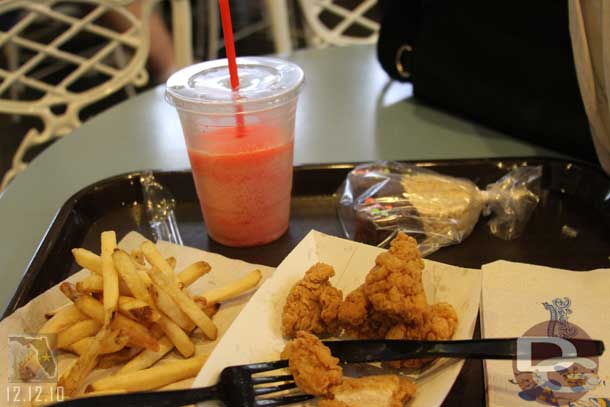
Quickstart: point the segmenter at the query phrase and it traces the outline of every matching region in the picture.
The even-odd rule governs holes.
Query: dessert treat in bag
[[[511,171],[495,183],[489,184],[485,190],[481,190],[470,180],[443,175],[421,167],[394,162],[378,162],[359,166],[350,172],[339,191],[339,217],[346,236],[350,239],[384,247],[400,230],[415,238],[423,255],[427,255],[445,246],[459,243],[469,236],[481,215],[490,216],[489,227],[492,234],[504,239],[513,239],[520,235],[539,200],[538,192],[543,168],[529,166],[519,167]]]

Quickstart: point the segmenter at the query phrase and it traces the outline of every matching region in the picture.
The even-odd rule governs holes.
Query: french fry
[[[211,318],[217,313],[220,308],[220,304],[218,303],[214,303],[208,304],[205,299],[198,298],[194,298],[194,300],[203,312]]]
[[[158,321],[161,316],[155,309],[155,302],[149,291],[149,285],[152,284],[147,273],[141,270],[137,270],[132,260],[128,254],[120,250],[116,250],[113,254],[113,260],[116,268],[121,278],[129,288],[137,301],[126,301],[120,299],[119,304],[120,311],[136,320],[151,322]]]
[[[155,284],[150,287],[151,294],[158,309],[179,326],[179,327],[188,332],[192,330],[195,325],[191,320],[177,305],[174,301],[164,289]]]
[[[141,300],[131,297],[119,296],[119,312],[128,317],[134,320],[147,324],[154,322],[160,319],[161,316],[159,312],[154,309],[151,305]]]
[[[64,394],[69,397],[73,396],[82,384],[84,380],[96,365],[101,351],[101,343],[111,332],[108,327],[103,327],[97,334],[90,347],[86,349],[70,367],[59,379],[58,386],[63,387]]]
[[[74,304],[69,304],[53,315],[53,317],[45,322],[38,332],[40,334],[54,334],[59,332],[80,321],[87,319],[87,316],[80,311]]]
[[[99,380],[90,385],[88,390],[97,391],[101,391],[109,389],[121,388],[127,391],[143,391],[152,390],[190,377],[194,377],[199,371],[207,359],[207,355],[201,355],[185,360],[172,362],[142,370],[123,374],[110,376]]]
[[[75,248],[71,250],[75,260],[78,265],[93,272],[97,274],[102,274],[101,262],[101,258],[96,254],[88,250],[81,248]]]
[[[76,283],[76,290],[82,293],[89,293],[97,295],[103,293],[103,279],[101,275],[93,274],[84,280],[83,280]],[[125,296],[129,296],[133,294],[131,292],[123,280],[119,280],[119,294]]]
[[[78,292],[73,284],[68,282],[64,282],[59,285],[60,290],[66,297],[72,301],[74,301],[81,296],[83,294]]]
[[[149,328],[149,330],[153,336],[154,337],[157,339],[159,339],[163,337],[165,335],[162,329],[156,324],[152,324]]]
[[[113,328],[123,330],[124,334],[129,336],[129,345],[144,347],[148,349],[156,351],[159,345],[155,338],[146,327],[128,318],[121,314],[116,314],[111,324]],[[105,312],[101,302],[90,296],[80,294],[68,283],[62,283],[60,286],[61,291],[72,300],[77,308],[84,314],[98,322],[104,325],[105,317]]]
[[[75,306],[83,313],[92,319],[102,324],[104,323],[104,311],[102,303],[94,298],[86,295],[79,296],[74,301]]]
[[[155,338],[146,327],[118,313],[109,325],[114,329],[121,330],[125,335],[129,336],[129,345],[133,347],[143,347],[150,350],[158,351],[159,347],[158,341]]]
[[[55,346],[57,348],[65,349],[72,344],[84,338],[95,335],[100,330],[101,326],[96,320],[88,319],[76,323],[70,327],[58,333]]]
[[[172,268],[159,252],[155,245],[151,241],[147,241],[142,244],[140,248],[149,264],[152,266],[157,268],[175,281],[177,280],[176,276]]]
[[[139,354],[120,369],[116,374],[121,374],[144,369],[151,366],[174,348],[174,343],[167,336],[163,336],[158,340],[160,349],[157,353],[149,350],[145,350]],[[186,351],[182,352],[183,356],[188,357],[191,353],[189,341],[188,341],[182,336],[180,332],[177,332],[186,347]],[[207,306],[206,312],[213,309],[215,313],[218,309],[220,304],[212,304]],[[181,339],[173,339],[178,343]],[[190,334],[190,329],[185,332]],[[213,314],[208,313],[208,316],[212,316]]]
[[[135,356],[142,352],[142,348],[124,348],[116,352],[106,354],[100,357],[98,361],[97,367],[101,369],[105,369],[113,367],[126,362],[130,360]]]
[[[195,346],[187,334],[177,325],[167,317],[162,316],[162,318],[157,322],[157,326],[164,332],[167,337],[174,345],[180,354],[184,357],[189,357],[193,355],[195,350]],[[159,352],[160,346],[159,347],[155,352]]]
[[[180,289],[176,281],[153,265],[150,274],[151,278],[155,284],[164,288],[176,303],[202,331],[209,339],[214,340],[217,336],[217,328],[212,321],[187,294]]]
[[[174,348],[174,344],[166,335],[159,340],[159,351],[155,352],[148,350],[144,350],[120,368],[115,374],[123,374],[148,368],[154,364],[162,358]]]
[[[61,311],[63,311],[66,307],[70,305],[71,304],[65,305],[65,304],[61,306],[50,311],[46,311],[44,314],[45,319],[48,320],[50,319]]]
[[[133,250],[131,255],[130,253],[130,256],[133,262],[134,262],[134,266],[139,270],[148,270],[148,268],[145,263],[143,259],[141,264],[139,260],[140,259],[134,258],[133,254]],[[170,256],[165,259],[165,260],[171,268],[175,270],[176,264],[176,258],[172,256]],[[143,255],[141,251],[142,250],[137,249],[140,254],[136,256]],[[144,257],[141,258],[144,259]]]
[[[262,277],[261,271],[257,269],[247,274],[242,278],[224,286],[210,290],[197,297],[205,300],[208,304],[225,301],[238,296],[255,287],[260,281]]]
[[[145,258],[142,252],[143,251],[139,249],[135,249],[131,252],[130,256],[133,261],[136,268],[139,269],[146,270]],[[174,256],[166,258],[166,261],[174,270],[176,265],[176,260]]]
[[[117,352],[124,348],[127,345],[129,338],[128,336],[119,331],[114,331],[102,342],[101,347],[100,354],[105,354]],[[95,337],[86,337],[74,343],[67,348],[67,350],[78,355],[82,354],[88,347],[90,347],[95,339]]]
[[[103,292],[103,280],[102,275],[98,274],[92,274],[85,279],[77,282],[75,286],[76,286],[76,290],[82,293],[99,293]]]
[[[152,281],[149,276],[146,270],[141,269],[137,269],[137,272],[139,276],[142,281],[146,286],[148,289],[152,285]]]
[[[103,295],[104,317],[104,324],[109,324],[117,311],[119,292],[119,281],[118,274],[114,266],[112,255],[116,246],[116,235],[114,231],[107,231],[101,233],[101,258],[103,282]]]
[[[96,338],[92,336],[88,336],[90,337],[83,338],[73,343],[64,350],[66,350],[73,353],[77,355],[81,355],[86,349],[90,347],[95,339]]]
[[[131,259],[135,262],[134,263],[140,266],[145,266],[145,259],[143,254],[141,250],[139,249],[133,249],[130,254]]]
[[[183,270],[177,275],[178,281],[181,285],[181,289],[189,286],[199,278],[210,271],[211,269],[210,265],[204,261],[199,261],[194,263],[187,267]]]
[[[129,341],[129,335],[119,330],[113,330],[108,336],[102,340],[101,345],[101,354],[105,354],[119,351],[123,348],[128,345]]]
[[[130,296],[134,295],[131,293],[131,291],[123,280],[119,279],[119,295],[126,296]]]
[[[146,284],[142,279],[129,255],[125,252],[121,250],[116,250],[112,255],[112,259],[115,267],[122,281],[124,281],[127,286],[134,297],[148,304],[154,304],[153,300],[149,292]]]

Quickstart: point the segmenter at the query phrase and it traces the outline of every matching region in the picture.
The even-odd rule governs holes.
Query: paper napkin
[[[610,269],[585,272],[577,272],[503,261],[498,261],[482,267],[482,288],[481,317],[483,338],[514,337],[526,335],[543,336],[539,333],[566,338],[586,336],[605,341],[606,347],[610,345]],[[610,406],[610,389],[607,383],[610,372],[610,355],[607,351],[604,356],[592,361],[598,365],[597,373],[588,378],[590,390],[583,393],[577,387],[583,381],[574,381],[569,387],[549,374],[552,380],[540,387],[532,374],[523,373],[515,375],[512,361],[485,361],[488,406],[493,407],[537,406],[542,404],[532,399],[540,398],[549,400],[554,405],[564,405],[584,407]],[[538,380],[545,384],[545,376],[538,376]],[[557,389],[551,394],[551,388]],[[560,385],[565,388],[552,387]]]

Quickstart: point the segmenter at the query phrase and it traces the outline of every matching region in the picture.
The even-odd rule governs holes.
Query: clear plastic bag
[[[403,231],[417,239],[422,254],[427,255],[444,246],[460,243],[469,236],[482,214],[491,217],[488,226],[492,234],[503,239],[514,239],[520,235],[538,203],[542,171],[541,167],[517,167],[496,182],[488,185],[485,190],[481,190],[470,180],[443,175],[423,168],[394,162],[378,162],[359,166],[351,171],[339,191],[339,217],[346,236],[351,239],[380,246],[386,245],[398,231]]]

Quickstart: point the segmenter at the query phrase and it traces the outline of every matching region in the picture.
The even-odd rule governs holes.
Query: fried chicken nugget
[[[443,303],[428,305],[422,281],[422,273],[424,265],[415,240],[400,232],[391,243],[390,249],[377,257],[375,265],[368,274],[364,284],[347,296],[339,308],[338,318],[347,335],[364,339],[382,339],[441,340],[452,338],[457,325],[457,315],[451,304]],[[430,359],[414,359],[390,363],[396,367],[419,368],[430,361]]]
[[[412,238],[401,232],[392,242],[389,250],[377,256],[375,265],[368,274],[363,288],[366,296],[375,311],[383,313],[389,318],[399,321],[411,321],[415,323],[422,323],[423,313],[427,307],[427,301],[422,282],[422,272],[424,268],[424,264],[417,246],[417,242]]]
[[[454,309],[450,304],[444,303],[438,303],[429,306],[425,313],[421,324],[398,324],[391,328],[386,335],[386,339],[434,340],[449,340],[453,335],[457,326],[458,318]],[[412,359],[403,361],[391,362],[390,365],[399,368],[420,368],[433,359]]]
[[[364,324],[366,320],[371,307],[369,302],[365,294],[362,286],[347,295],[344,301],[339,305],[338,316],[339,323],[347,329],[355,329]]]
[[[343,384],[336,386],[332,389],[333,399],[329,399],[321,400],[317,406],[322,407],[402,407],[406,401],[412,398],[416,391],[416,385],[408,379],[394,375],[377,375],[357,378],[344,378]]]
[[[424,316],[422,324],[399,324],[393,327],[387,335],[386,339],[435,340],[446,340],[451,338],[454,334],[458,319],[456,312],[450,304],[446,303],[437,303],[430,306],[423,315]]]
[[[327,396],[331,394],[331,388],[342,383],[342,370],[339,364],[339,359],[332,356],[329,348],[325,346],[316,336],[304,331],[300,331],[296,334],[296,338],[288,342],[280,358],[289,360],[289,369],[293,376],[298,387],[306,393],[317,396]]]
[[[339,306],[338,317],[339,323],[346,331],[346,335],[364,339],[384,337],[388,331],[397,322],[374,310],[367,298],[362,286],[349,294]]]
[[[289,293],[282,314],[282,334],[287,337],[294,337],[298,331],[305,331],[313,333],[319,336],[336,335],[341,331],[338,321],[339,308],[343,300],[342,292],[331,285],[329,279],[335,274],[332,267],[323,263],[317,263],[306,272],[304,278],[293,287]]]

